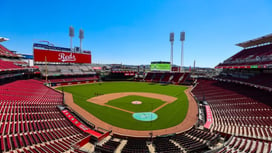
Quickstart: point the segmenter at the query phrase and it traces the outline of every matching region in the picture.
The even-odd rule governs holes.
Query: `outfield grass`
[[[126,96],[116,99],[112,100],[107,103],[106,104],[120,108],[134,112],[150,112],[154,110],[156,108],[165,103],[164,101],[157,99],[150,98],[146,97],[138,96]],[[140,101],[143,103],[141,104],[134,104],[130,103],[133,101]]]
[[[188,102],[187,97],[183,91],[188,88],[184,86],[168,85],[152,84],[141,82],[108,82],[104,83],[99,83],[71,86],[63,87],[64,91],[67,92],[72,93],[73,95],[74,102],[87,111],[104,121],[115,126],[128,129],[139,130],[152,130],[168,128],[176,125],[182,122],[186,115],[188,108]],[[117,93],[120,92],[146,92],[162,94],[177,97],[176,101],[167,105],[161,109],[156,112],[158,119],[154,121],[150,122],[144,122],[136,120],[132,116],[132,114],[118,110],[108,107],[95,104],[87,101],[87,99],[94,97],[96,93],[102,94],[113,93]],[[61,90],[61,87],[57,89]]]

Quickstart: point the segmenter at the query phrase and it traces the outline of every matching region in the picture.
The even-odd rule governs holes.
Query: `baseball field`
[[[188,110],[188,100],[184,90],[188,89],[184,86],[169,85],[153,84],[141,82],[107,82],[103,83],[97,83],[81,85],[61,87],[57,88],[59,90],[63,90],[72,94],[74,102],[82,108],[103,121],[114,126],[126,129],[137,130],[152,130],[165,129],[177,125],[183,121]],[[152,112],[158,115],[158,119],[151,121],[141,121],[133,118],[133,113],[137,113],[140,112]],[[134,101],[141,102],[141,104],[133,104]]]

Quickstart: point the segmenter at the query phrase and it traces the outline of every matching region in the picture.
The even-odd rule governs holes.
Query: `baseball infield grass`
[[[154,110],[156,108],[165,103],[164,101],[157,99],[150,98],[139,96],[127,96],[120,98],[113,100],[112,100],[107,103],[106,104],[120,108],[134,112],[150,112]],[[134,104],[130,103],[133,101],[140,101],[143,103],[141,104]]]
[[[168,85],[152,84],[141,82],[108,82],[104,83],[99,83],[80,85],[63,87],[63,90],[73,94],[73,98],[75,103],[95,116],[100,119],[112,125],[122,128],[136,130],[152,130],[163,129],[171,127],[176,125],[182,122],[186,116],[188,108],[188,100],[186,95],[183,91],[188,88],[184,86]],[[126,112],[105,106],[100,105],[89,102],[86,101],[98,94],[118,93],[120,92],[145,92],[162,94],[172,96],[178,98],[175,102],[168,104],[164,107],[155,112],[158,116],[157,120],[150,122],[144,122],[136,120],[133,118],[131,113]],[[131,98],[129,101],[138,100],[138,97],[134,99]],[[57,89],[61,90],[61,86]],[[136,112],[141,111],[140,109]],[[129,109],[128,107],[125,108]]]

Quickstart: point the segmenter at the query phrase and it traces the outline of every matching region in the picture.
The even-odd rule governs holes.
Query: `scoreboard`
[[[171,66],[170,62],[167,62],[159,61],[157,62],[151,62],[151,63],[150,67],[151,71],[171,71]]]

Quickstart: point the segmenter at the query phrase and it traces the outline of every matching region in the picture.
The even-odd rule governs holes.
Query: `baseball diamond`
[[[189,88],[184,86],[169,85],[165,86],[165,85],[144,83],[134,82],[107,82],[105,83],[96,83],[90,84],[69,86],[63,87],[65,94],[65,102],[71,107],[91,122],[102,127],[111,129],[118,133],[139,136],[148,136],[151,129],[159,135],[173,133],[173,129],[180,132],[192,126],[197,121],[197,108],[196,104],[192,99],[191,95],[186,94]],[[151,111],[157,114],[158,119],[151,121],[145,121],[145,122],[134,119],[132,115],[134,113],[144,112],[147,105],[137,105],[144,108],[133,111],[130,110],[132,105],[130,102],[139,99],[139,97],[144,98],[148,97],[154,100],[160,100],[160,105],[156,107]],[[128,97],[129,99],[130,106],[124,107],[120,106],[118,107],[108,104],[109,101]],[[190,126],[179,126],[182,124],[187,124]],[[150,103],[149,106],[155,104]]]

